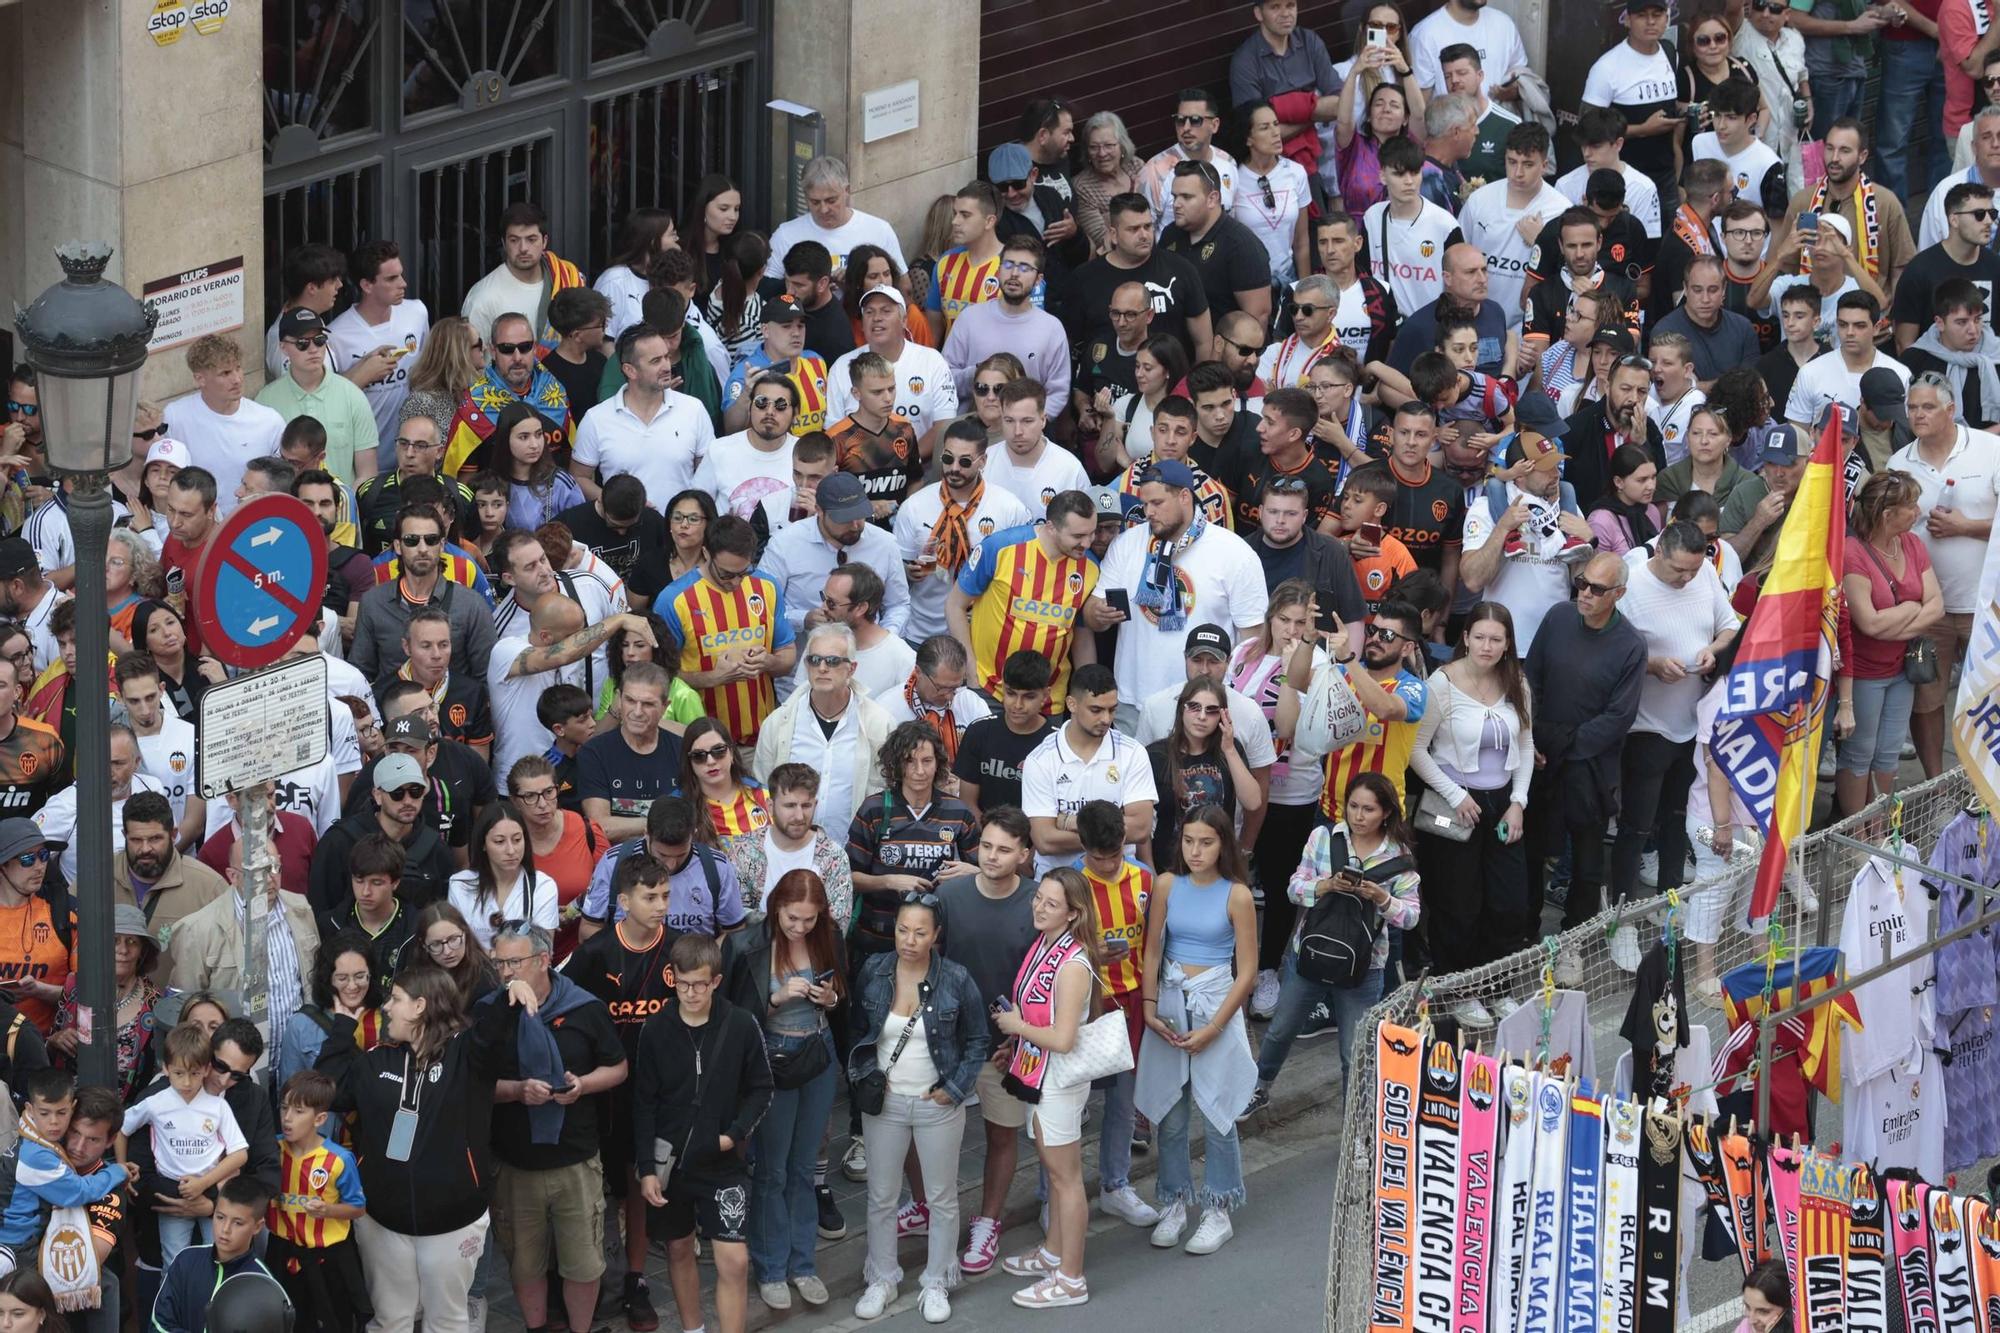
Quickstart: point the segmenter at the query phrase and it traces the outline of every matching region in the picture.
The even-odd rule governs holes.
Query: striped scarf
[[[1971,1271],[1965,1231],[1958,1201],[1944,1188],[1937,1188],[1930,1193],[1929,1206],[1933,1243],[1935,1297],[1939,1308],[1941,1327],[1953,1333],[1961,1333],[1985,1326],[1974,1313]]]
[[[1424,1329],[1440,1326],[1428,1316],[1453,1308],[1456,1288],[1456,1248],[1461,1207],[1458,1195],[1461,1120],[1459,1057],[1450,1042],[1438,1038],[1432,1042],[1420,1076],[1418,1121],[1415,1306],[1419,1316],[1415,1326]]]
[[[1083,942],[1066,931],[1052,942],[1039,934],[1017,973],[1013,988],[1013,1001],[1024,1023],[1038,1027],[1054,1027],[1057,985],[1062,967],[1085,949]],[[1003,1083],[1020,1101],[1039,1103],[1049,1068],[1049,1052],[1019,1036]]]
[[[1375,1213],[1372,1240],[1373,1274],[1369,1328],[1409,1330],[1414,1306],[1411,1278],[1416,1255],[1411,1224],[1415,1202],[1411,1159],[1418,1134],[1415,1121],[1421,1040],[1416,1031],[1383,1021],[1377,1032],[1376,1142],[1374,1160]]]
[[[1866,1165],[1854,1165],[1850,1171],[1850,1210],[1845,1273],[1845,1333],[1885,1333],[1888,1327],[1887,1244],[1884,1198],[1878,1181]]]
[[[983,501],[985,483],[981,477],[965,502],[955,499],[947,487],[940,488],[943,507],[932,529],[932,539],[936,562],[955,578],[969,561],[972,549],[968,527],[970,519]]]
[[[955,760],[960,738],[959,729],[955,713],[950,703],[940,706],[931,704],[923,698],[916,688],[915,671],[905,682],[904,693],[905,701],[911,712],[913,719],[927,723],[938,736],[944,748],[947,765]]]
[[[1881,227],[1876,186],[1863,174],[1857,173],[1852,198],[1854,202],[1854,219],[1859,225],[1854,247],[1856,255],[1871,276],[1881,277]],[[1809,208],[1816,213],[1824,210],[1828,195],[1828,181],[1823,177],[1815,188]],[[1812,270],[1810,248],[1800,252],[1798,266],[1800,274],[1809,274]]]
[[[1711,256],[1717,253],[1713,238],[1708,228],[1690,206],[1684,203],[1676,213],[1673,224],[1675,234],[1695,256]]]
[[[564,290],[586,286],[584,276],[575,264],[562,259],[551,250],[544,251],[548,300],[544,307],[552,306],[555,295]],[[561,340],[561,336],[545,318],[544,326],[539,335],[537,353],[538,359],[546,359]]]
[[[1132,599],[1139,607],[1154,610],[1157,628],[1167,634],[1185,629],[1186,611],[1182,583],[1174,569],[1174,562],[1192,547],[1205,532],[1206,520],[1198,511],[1177,539],[1155,538],[1150,544],[1140,586]]]
[[[1777,1249],[1785,1265],[1788,1282],[1795,1295],[1795,1309],[1803,1308],[1796,1302],[1799,1289],[1798,1243],[1799,1229],[1801,1160],[1797,1151],[1783,1146],[1773,1146],[1767,1157],[1769,1196],[1777,1234]]]
[[[1890,1179],[1888,1185],[1887,1212],[1892,1254],[1903,1304],[1906,1329],[1913,1333],[1939,1333],[1939,1325],[1933,1269],[1933,1256],[1928,1202],[1932,1186],[1903,1179]]]
[[[1799,1278],[1794,1306],[1801,1328],[1840,1328],[1851,1211],[1851,1181],[1842,1160],[1807,1148],[1800,1176]]]
[[[1568,1219],[1564,1260],[1560,1326],[1569,1330],[1590,1328],[1597,1314],[1600,1279],[1600,1251],[1604,1213],[1605,1124],[1604,1109],[1587,1080],[1578,1084],[1570,1099],[1568,1165],[1565,1183]]]
[[[1639,1169],[1642,1110],[1638,1102],[1614,1097],[1604,1101],[1604,1143],[1603,1208],[1601,1249],[1603,1274],[1598,1295],[1598,1327],[1603,1329],[1630,1328],[1637,1308],[1641,1227]]]

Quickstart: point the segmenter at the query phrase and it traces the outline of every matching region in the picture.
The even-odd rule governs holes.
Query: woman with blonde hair
[[[157,557],[143,536],[130,528],[119,527],[112,530],[106,556],[106,602],[109,612],[114,651],[123,652],[131,647],[132,620],[137,607],[144,599],[165,597],[165,580]]]
[[[948,193],[937,196],[927,210],[920,243],[915,253],[909,256],[908,287],[907,295],[911,311],[924,309],[935,281],[935,263],[952,245],[952,209],[955,196]]]
[[[1091,245],[1093,254],[1102,255],[1110,248],[1107,204],[1115,194],[1138,192],[1140,163],[1136,147],[1121,117],[1110,111],[1100,111],[1086,120],[1080,132],[1084,168],[1071,174],[1074,212]]]
[[[1007,383],[1027,376],[1022,362],[1010,353],[996,352],[979,362],[974,371],[971,388],[973,410],[988,433],[989,448],[1000,443],[1002,437],[1000,421],[1001,413],[1000,391]]]
[[[447,441],[460,398],[486,371],[488,356],[482,336],[462,316],[448,316],[434,322],[410,371],[409,391],[401,410],[401,421],[416,416],[426,416],[437,424],[439,441]]]

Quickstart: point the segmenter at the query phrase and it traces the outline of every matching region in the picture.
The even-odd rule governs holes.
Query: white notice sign
[[[199,712],[199,766],[201,795],[208,800],[253,783],[268,781],[320,761],[328,749],[327,672],[325,658],[316,656],[265,669],[209,688],[201,698]]]
[[[868,143],[918,128],[919,121],[919,80],[912,79],[898,84],[864,93],[863,118],[863,142]]]
[[[148,347],[149,353],[181,345],[205,334],[229,332],[245,325],[245,269],[242,255],[146,283],[141,292],[142,303],[158,312],[158,321]]]

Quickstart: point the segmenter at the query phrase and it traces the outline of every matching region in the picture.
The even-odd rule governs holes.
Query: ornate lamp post
[[[79,1002],[88,1019],[89,1043],[80,1049],[80,1071],[86,1084],[113,1086],[116,1077],[112,865],[110,808],[108,681],[103,674],[109,650],[105,560],[111,521],[108,475],[130,459],[132,427],[156,313],[102,276],[113,251],[103,243],[74,241],[56,250],[66,277],[15,314],[15,329],[37,374],[47,461],[70,481],[69,519],[76,546],[77,757],[77,821],[74,835],[78,852]]]

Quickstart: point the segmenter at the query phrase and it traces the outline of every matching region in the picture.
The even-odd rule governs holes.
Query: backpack
[[[1369,971],[1373,947],[1384,926],[1380,909],[1351,893],[1330,893],[1319,897],[1305,915],[1295,965],[1301,979],[1346,990],[1360,985]],[[1404,854],[1362,871],[1364,879],[1383,884],[1413,867],[1413,859]],[[1330,862],[1335,868],[1355,865],[1344,834],[1331,834]]]

